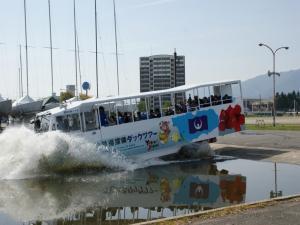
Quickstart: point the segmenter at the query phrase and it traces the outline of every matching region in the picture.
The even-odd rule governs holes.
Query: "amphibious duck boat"
[[[242,97],[241,82],[238,80],[231,81],[176,87],[171,89],[140,93],[141,94],[91,99],[63,104],[59,107],[37,114],[34,123],[36,132],[64,132],[69,135],[82,137],[88,142],[103,146],[107,146],[107,149],[118,152],[128,157],[143,159],[158,157],[171,154],[178,152],[181,148],[189,143],[207,141],[211,142],[216,140],[217,137],[243,130],[245,122]]]

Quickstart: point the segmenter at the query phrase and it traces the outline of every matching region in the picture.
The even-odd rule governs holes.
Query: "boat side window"
[[[78,114],[69,114],[71,115],[60,116],[56,117],[57,127],[58,130],[61,130],[65,132],[80,130],[81,128],[80,123],[80,119]]]
[[[96,118],[96,111],[94,110],[90,112],[84,112],[85,121],[86,131],[95,130],[98,128]]]
[[[70,129],[70,131],[76,131],[81,129],[80,122],[79,114],[72,114],[67,116]]]

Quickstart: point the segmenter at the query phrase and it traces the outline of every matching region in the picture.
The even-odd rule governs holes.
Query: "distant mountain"
[[[261,98],[271,98],[273,93],[273,78],[268,76],[267,74],[263,74],[265,75],[260,75],[254,78],[244,81],[242,81],[243,97],[246,98],[259,98],[261,94]],[[291,92],[294,90],[296,91],[300,91],[300,69],[296,69],[298,70],[293,70],[285,72],[281,72],[281,73],[280,77],[276,76],[276,92],[282,92],[286,93]]]

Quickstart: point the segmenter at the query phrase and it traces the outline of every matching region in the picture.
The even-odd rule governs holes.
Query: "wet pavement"
[[[296,131],[242,131],[244,132],[237,133],[223,137],[219,137],[217,143],[211,145],[217,154],[233,156],[239,158],[255,160],[261,160],[265,161],[287,163],[300,165],[300,132]]]

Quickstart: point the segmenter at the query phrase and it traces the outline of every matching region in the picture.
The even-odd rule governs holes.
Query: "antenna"
[[[116,58],[117,74],[117,83],[118,91],[118,95],[120,94],[119,83],[119,72],[118,57],[118,49],[117,34],[117,30],[116,25],[117,27],[116,18],[116,13],[115,0],[113,0],[114,16],[114,21],[115,37],[115,42],[116,54]]]

